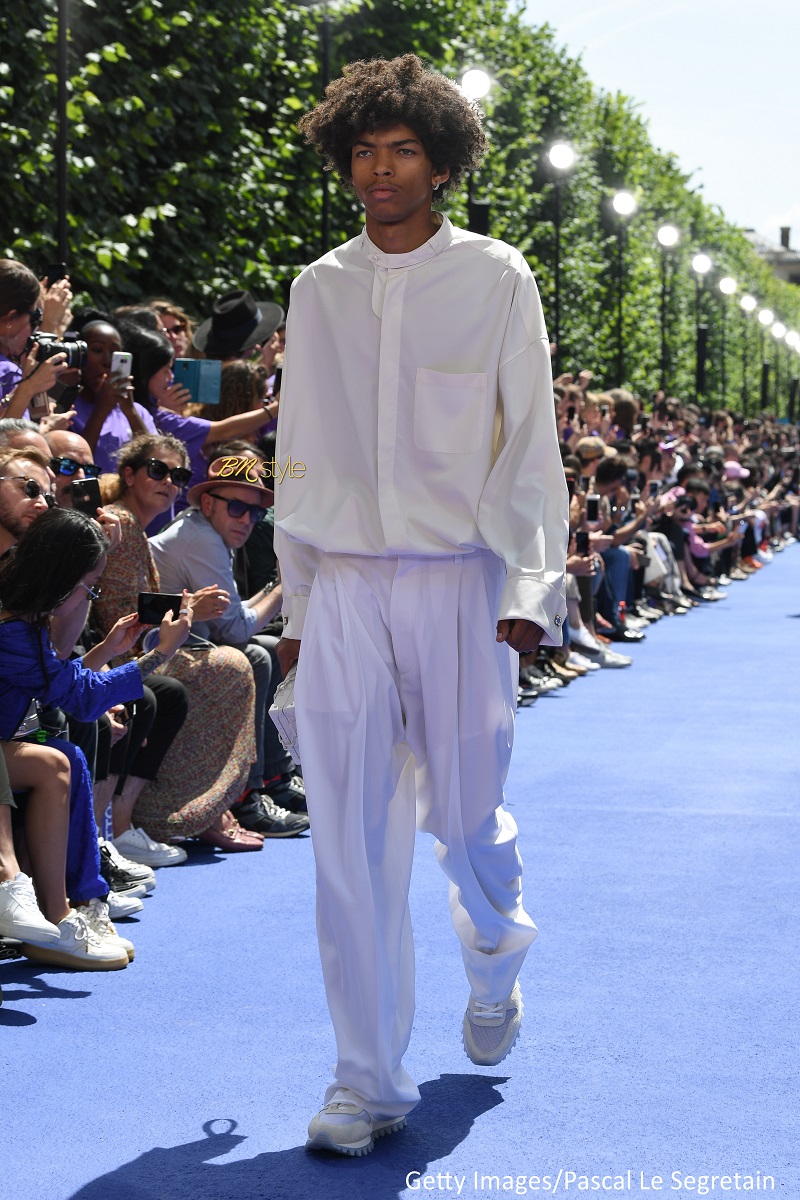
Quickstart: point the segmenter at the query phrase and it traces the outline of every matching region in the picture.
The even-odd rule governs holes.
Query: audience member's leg
[[[48,920],[56,924],[68,914],[69,908],[65,887],[68,830],[69,826],[70,764],[66,756],[52,745],[43,746],[22,741],[4,744],[5,757],[12,788],[27,789],[24,811],[25,841],[40,908]]]
[[[156,675],[149,678],[144,700],[137,701],[135,722],[139,723],[140,711],[144,722],[152,711],[148,692],[155,702],[155,715],[148,732],[143,732],[144,726],[138,723],[135,730],[138,746],[132,745],[127,774],[120,793],[113,796],[113,826],[115,838],[131,827],[134,808],[139,795],[146,783],[156,779],[162,762],[186,719],[189,703],[186,686],[180,681],[171,677]]]

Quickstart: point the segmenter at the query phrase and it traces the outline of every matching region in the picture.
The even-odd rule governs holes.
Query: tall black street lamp
[[[760,406],[762,411],[769,408],[769,388],[770,362],[765,356],[765,329],[774,322],[774,313],[769,309],[761,309],[758,314],[758,319],[761,327],[760,334],[761,377],[760,396]]]
[[[57,228],[58,260],[68,262],[67,208],[68,204],[67,177],[68,124],[67,111],[68,83],[69,0],[58,0],[57,39],[57,135],[55,152],[57,184]]]
[[[706,367],[708,326],[702,321],[703,297],[705,277],[711,269],[713,264],[711,258],[706,254],[701,252],[695,255],[692,260],[692,267],[696,275],[696,351],[695,374],[695,400],[698,404],[705,395],[706,387]]]
[[[554,309],[554,326],[550,335],[556,346],[555,365],[555,375],[559,376],[561,365],[561,246],[562,200],[561,192],[567,173],[575,163],[576,154],[572,146],[565,142],[556,142],[548,151],[548,160],[555,174],[555,218],[554,223],[555,245],[554,282],[555,286]]]
[[[723,299],[722,308],[722,335],[721,358],[721,406],[726,409],[728,403],[727,390],[727,335],[728,305]],[[737,287],[736,280],[730,276],[724,276],[718,283],[719,290],[726,298],[735,294]]]
[[[770,331],[776,340],[775,353],[775,411],[776,417],[780,417],[781,403],[781,388],[782,384],[781,375],[781,350],[783,342],[787,329],[785,325],[779,321],[773,323]]]
[[[747,317],[757,308],[757,301],[752,295],[746,294],[739,300],[742,313],[742,404],[744,417],[748,417],[749,401],[749,332]]]
[[[489,236],[490,210],[488,200],[479,200],[474,193],[474,174],[471,170],[467,176],[468,228],[471,232]],[[461,89],[469,100],[476,103],[488,96],[493,84],[491,76],[481,68],[474,67],[466,70],[460,81]]]
[[[625,258],[628,230],[628,220],[636,210],[637,204],[633,194],[623,190],[616,193],[612,200],[612,206],[619,219],[617,226],[617,372],[618,386],[622,387],[624,380],[624,307],[626,262]]]
[[[680,239],[680,232],[674,225],[666,224],[659,228],[656,235],[661,249],[660,325],[661,344],[660,365],[660,387],[663,392],[667,392],[668,362],[667,317],[668,289],[668,254],[678,243]]]

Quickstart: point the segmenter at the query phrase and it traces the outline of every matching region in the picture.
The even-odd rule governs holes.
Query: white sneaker
[[[580,652],[589,651],[590,653],[598,651],[598,645],[586,627],[580,627],[574,628],[570,625],[570,645],[574,647],[576,646]]]
[[[79,970],[96,971],[119,970],[128,967],[128,956],[123,947],[110,939],[101,939],[90,928],[84,916],[71,909],[67,916],[57,926],[60,935],[58,944],[45,946],[24,942],[21,947],[22,953],[32,960],[46,964],[68,967]]]
[[[129,917],[143,910],[144,905],[142,900],[124,893],[116,893],[112,891],[108,893],[106,902],[109,910],[109,917],[113,920]]]
[[[600,664],[591,660],[591,659],[578,652],[573,650],[569,654],[567,662],[567,666],[574,665],[592,672],[600,669]]]
[[[185,850],[181,847],[153,841],[142,828],[131,827],[113,840],[113,845],[126,857],[136,863],[143,864],[152,868],[156,867],[176,865],[185,862],[188,856]]]
[[[633,660],[631,657],[620,654],[604,647],[598,654],[595,659],[602,668],[623,668],[632,665]]]
[[[40,911],[31,879],[20,871],[13,880],[0,883],[0,935],[34,943],[53,944],[60,940],[59,928],[47,920]]]
[[[307,1141],[304,1147],[308,1150],[322,1150],[355,1157],[366,1155],[372,1151],[375,1139],[403,1129],[407,1122],[405,1116],[382,1120],[375,1118],[357,1104],[333,1101],[326,1104],[309,1124]]]
[[[477,1065],[489,1066],[498,1064],[509,1053],[519,1033],[523,1009],[521,992],[518,981],[506,1001],[493,1004],[479,1002],[471,992],[463,1023],[463,1038],[465,1050],[472,1061]]]
[[[100,898],[92,898],[84,904],[77,907],[76,912],[83,916],[90,929],[101,941],[105,945],[116,943],[126,954],[129,962],[134,960],[135,951],[133,943],[119,935],[109,916],[109,905]]]

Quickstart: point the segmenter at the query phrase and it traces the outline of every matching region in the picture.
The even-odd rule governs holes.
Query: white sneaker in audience
[[[64,966],[80,970],[96,971],[119,970],[128,967],[128,956],[121,944],[97,936],[89,926],[84,916],[74,910],[70,910],[69,914],[58,924],[59,942],[55,944],[41,945],[23,942],[21,948],[23,954],[32,960],[46,964]]]
[[[121,893],[110,891],[106,902],[108,906],[110,919],[116,920],[133,915],[143,910],[143,902],[140,898]]]
[[[20,871],[13,880],[0,883],[0,935],[25,941],[46,944],[55,944],[61,939],[58,927],[45,919],[39,908],[31,879]]]
[[[116,943],[126,954],[129,962],[134,960],[134,946],[132,942],[119,935],[110,918],[108,904],[100,898],[93,898],[84,904],[77,907],[76,911],[84,917],[88,926],[104,945]]]
[[[567,666],[573,665],[591,671],[595,671],[601,669],[599,663],[593,661],[586,656],[574,650],[568,655]]]
[[[156,867],[176,865],[185,862],[188,856],[185,850],[181,847],[153,841],[142,828],[131,827],[113,840],[113,845],[126,857],[137,863],[152,867]]]

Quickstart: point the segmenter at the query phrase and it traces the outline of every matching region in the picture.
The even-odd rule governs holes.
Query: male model
[[[306,1146],[357,1156],[371,1151],[375,1137],[401,1129],[420,1092],[402,1065],[414,1013],[414,958],[408,899],[416,822],[436,838],[436,856],[450,880],[450,906],[471,990],[463,1025],[464,1046],[474,1063],[499,1063],[517,1037],[522,1007],[517,975],[537,929],[522,907],[516,825],[501,803],[513,736],[518,652],[561,641],[568,500],[556,439],[548,341],[536,286],[522,255],[501,242],[456,229],[432,208],[432,200],[477,166],[486,145],[478,113],[454,84],[407,54],[395,60],[352,63],[300,126],[366,208],[365,232],[305,269],[292,287],[277,457],[303,461],[306,471],[277,488],[275,541],[283,580],[285,627],[278,651],[284,675],[297,656],[297,721],[317,868],[317,922],[323,973],[339,1053],[334,1078]]]

